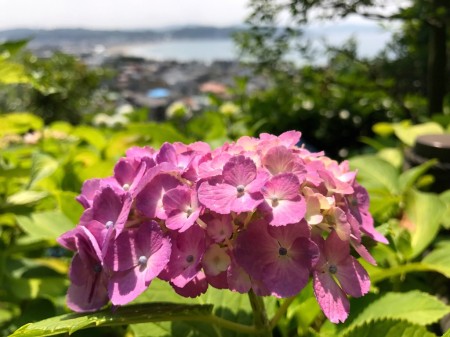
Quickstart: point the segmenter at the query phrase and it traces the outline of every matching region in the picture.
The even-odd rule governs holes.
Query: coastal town
[[[210,104],[208,97],[212,95],[223,100],[230,98],[230,87],[234,86],[236,78],[247,78],[246,90],[252,91],[266,87],[268,82],[262,77],[253,75],[252,70],[237,61],[222,61],[218,60],[208,64],[203,62],[197,61],[184,62],[147,60],[142,58],[121,56],[115,56],[106,59],[103,65],[118,72],[111,82],[111,89],[117,92],[123,102],[135,108],[148,108],[150,120],[161,121],[167,119],[168,107],[174,104],[181,103],[192,113],[202,110]]]

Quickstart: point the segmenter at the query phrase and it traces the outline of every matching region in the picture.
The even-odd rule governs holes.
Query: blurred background
[[[438,171],[448,182],[450,156],[446,149],[437,161],[427,161],[437,155],[423,155],[413,163],[407,155],[414,150],[417,136],[425,134],[449,135],[450,131],[450,2],[446,0],[238,0],[217,1],[197,0],[95,0],[17,0],[2,2],[0,6],[0,336],[5,336],[25,323],[65,312],[64,300],[70,254],[56,246],[56,237],[77,224],[83,209],[74,199],[86,179],[110,176],[115,162],[133,145],[158,147],[164,142],[190,142],[202,140],[215,147],[244,135],[255,136],[263,132],[278,134],[288,130],[302,131],[302,144],[313,151],[322,151],[335,160],[349,159],[352,168],[359,170],[371,196],[371,211],[380,230],[390,238],[391,246],[374,252],[381,270],[417,263],[436,247],[437,285],[427,285],[425,271],[416,278],[391,280],[379,279],[381,289],[421,289],[439,297],[448,296],[448,262],[439,243],[442,239],[449,244],[450,195],[430,168],[438,166]],[[324,320],[319,311],[310,311],[312,318],[299,309],[277,329],[278,336],[307,335]],[[145,336],[137,329],[109,330],[104,335]],[[439,334],[447,329],[448,323],[434,324],[429,330]]]

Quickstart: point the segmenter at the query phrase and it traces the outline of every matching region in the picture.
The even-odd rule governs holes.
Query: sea
[[[172,60],[181,62],[196,61],[208,63],[218,60],[230,61],[239,58],[239,51],[235,43],[232,38],[223,38],[221,39],[168,39],[156,41],[150,43],[123,45],[114,47],[107,51],[108,54],[141,57],[147,59],[162,61]],[[363,57],[374,57],[381,51],[392,38],[393,31],[381,27],[377,25],[358,25],[334,26],[317,27],[306,30],[305,34],[305,38],[314,48],[319,56],[314,58],[314,63],[325,63],[326,57],[322,51],[324,43],[330,45],[339,47],[343,45],[348,39],[352,38],[356,40],[358,56]],[[286,56],[290,60],[300,64],[307,62],[294,52]]]

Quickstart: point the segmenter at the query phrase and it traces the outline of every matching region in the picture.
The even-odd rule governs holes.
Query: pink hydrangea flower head
[[[325,156],[323,152],[312,153],[304,147],[298,147],[301,132],[290,131],[277,136],[263,133],[258,137],[244,137],[212,150],[207,143],[164,143],[159,150],[148,147],[133,147],[115,165],[113,175],[107,178],[86,180],[77,199],[85,209],[77,227],[61,236],[57,242],[75,253],[70,269],[71,282],[66,303],[75,311],[95,311],[110,302],[115,305],[126,305],[147,289],[155,277],[169,282],[177,293],[186,297],[195,297],[205,292],[209,286],[245,293],[251,290],[258,296],[288,297],[296,295],[307,283],[312,275],[314,292],[325,315],[333,322],[344,322],[350,310],[347,295],[358,297],[368,292],[370,285],[367,273],[350,252],[350,247],[369,263],[376,264],[375,260],[363,244],[365,236],[382,243],[387,243],[386,238],[375,230],[373,219],[369,212],[369,197],[366,190],[356,182],[356,172],[349,169],[348,162],[339,163]]]

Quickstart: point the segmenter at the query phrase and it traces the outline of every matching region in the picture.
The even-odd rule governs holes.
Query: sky
[[[191,24],[221,26],[227,26],[243,23],[248,11],[246,5],[248,0],[0,0],[0,29],[23,28],[42,28],[46,29],[61,28],[127,29],[158,28],[176,25],[187,25]]]

